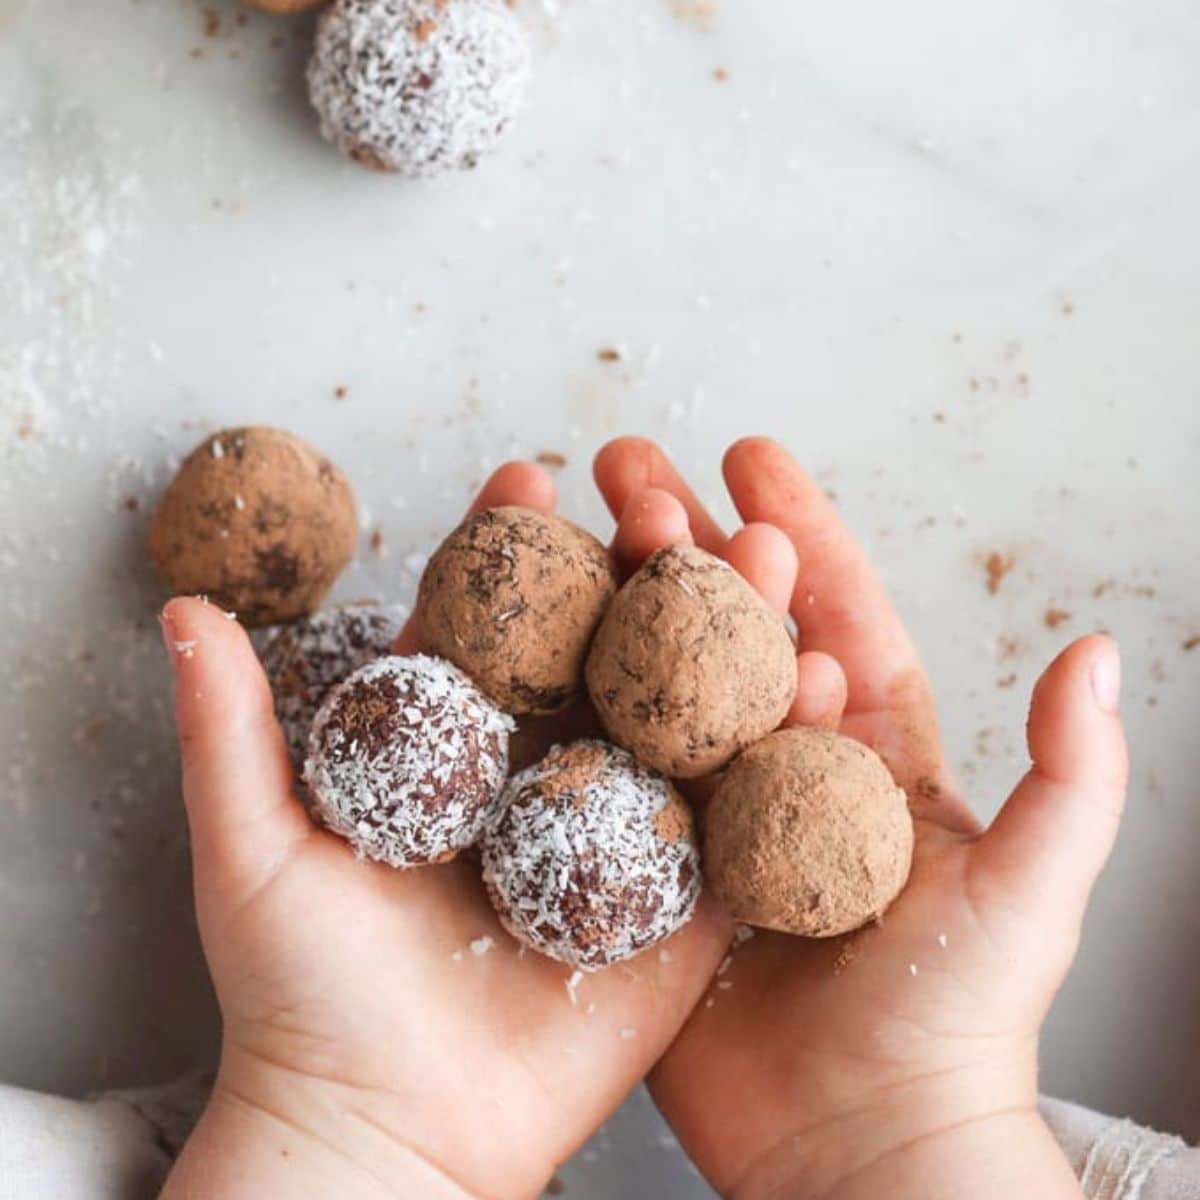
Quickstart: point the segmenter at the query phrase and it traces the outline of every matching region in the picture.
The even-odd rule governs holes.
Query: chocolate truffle
[[[185,459],[154,513],[148,540],[151,562],[174,594],[203,594],[236,614],[249,627],[285,622],[313,611],[354,554],[357,534],[356,506],[350,486],[337,467],[300,438],[278,429],[250,427],[225,430],[206,439]]]
[[[816,729],[794,728],[776,732],[746,750],[730,767],[706,811],[704,846],[706,875],[710,888],[735,918],[751,925],[813,937],[828,937],[846,933],[883,914],[909,878],[913,847],[913,826],[904,792],[895,784],[885,764],[873,750],[846,737]]]
[[[332,688],[361,666],[388,654],[402,627],[405,614],[403,607],[358,603],[329,608],[280,628],[263,648],[260,657],[274,697],[276,715],[283,730],[294,769],[298,774],[303,767],[311,724],[319,708]]]
[[[627,752],[602,741],[585,740],[552,750],[542,761],[514,776],[502,794],[501,815],[482,841],[484,881],[500,920],[515,938],[541,953],[587,972],[633,957],[679,930],[692,916],[701,886],[700,864],[690,810],[666,779],[639,766]]]
[[[330,829],[348,840],[360,856],[403,868],[447,860],[475,841],[494,811],[506,775],[511,718],[497,710],[459,670],[443,660],[420,656],[380,658],[352,674],[334,689],[316,715],[310,734],[305,776],[317,817]]]
[[[516,714],[558,711],[583,689],[583,664],[592,635],[617,586],[608,553],[596,538],[563,518],[516,507],[500,507],[468,519],[443,542],[428,563],[420,583],[417,610],[424,648],[460,665],[503,709]]]
[[[323,0],[244,0],[251,6],[275,14],[290,14],[300,12],[314,7]]]
[[[597,631],[587,662],[587,687],[607,734],[647,765],[675,778],[694,778],[720,769],[739,751],[777,727],[790,708],[797,682],[794,647],[781,620],[742,577],[719,558],[694,547],[674,546],[654,553],[617,594]]]
[[[413,177],[431,176],[450,169],[474,167],[479,158],[492,150],[518,110],[529,72],[529,50],[519,23],[502,0],[336,0],[321,17],[308,70],[309,97],[319,115],[322,135],[350,157],[369,167]]]

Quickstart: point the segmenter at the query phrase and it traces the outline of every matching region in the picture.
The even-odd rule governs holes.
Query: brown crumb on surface
[[[123,506],[125,510],[131,513],[138,513],[141,509],[141,502],[139,497],[135,495],[128,495],[123,502]]]
[[[348,396],[348,388],[344,385],[340,385],[334,388],[334,395],[337,400],[345,400]]]
[[[552,469],[561,469],[567,465],[567,457],[562,453],[555,451],[541,451],[535,457],[535,461],[539,464]]]
[[[1116,581],[1110,578],[1097,583],[1092,590],[1092,594],[1094,598],[1100,598],[1112,590],[1116,585]]]
[[[544,1192],[545,1196],[559,1196],[564,1194],[566,1189],[564,1182],[559,1177],[555,1176],[546,1185]]]
[[[1000,689],[1006,689],[1010,688],[1016,683],[1017,679],[1016,673],[1010,673],[996,679],[996,687]]]
[[[857,938],[849,937],[842,940],[834,961],[834,975],[840,974],[854,962],[858,956]]]
[[[204,35],[210,37],[215,37],[219,35],[221,31],[221,15],[219,11],[213,8],[205,8],[202,14]]]
[[[1200,633],[1189,637],[1183,641],[1182,646],[1183,651],[1190,652],[1200,647]]]
[[[1074,303],[1069,299],[1064,299],[1061,304],[1060,308],[1063,315],[1068,316],[1073,315],[1075,311]]]
[[[1043,619],[1045,626],[1049,629],[1056,629],[1065,622],[1071,619],[1073,613],[1056,607],[1051,607],[1046,609],[1043,615]]]
[[[996,594],[1003,580],[1012,570],[1015,563],[1013,556],[996,551],[991,551],[984,561],[986,576],[986,586],[989,594]]]
[[[723,82],[729,78],[729,74],[726,68],[720,67],[716,67],[713,71],[713,76],[716,81]]]
[[[195,60],[203,59],[205,57],[203,48],[199,47],[195,47],[189,52],[189,57]]]
[[[945,423],[946,418],[944,413],[940,411],[935,411],[932,415],[932,420],[936,423]]]
[[[378,556],[382,556],[385,552],[385,541],[382,529],[377,527],[372,532],[369,543],[372,553]]]
[[[716,4],[709,0],[672,0],[672,6],[675,17],[682,22],[692,25],[701,30],[708,30],[716,13]]]
[[[975,377],[971,377],[968,381],[968,387],[973,392],[979,391],[981,386],[979,379]]]
[[[599,348],[596,353],[597,359],[602,362],[611,363],[621,361],[622,356],[620,352],[617,348],[610,346]]]

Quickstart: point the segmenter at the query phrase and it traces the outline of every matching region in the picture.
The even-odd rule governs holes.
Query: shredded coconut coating
[[[595,739],[554,748],[542,761],[512,777],[501,799],[502,812],[482,841],[483,876],[489,895],[503,924],[516,939],[542,953],[584,971],[594,971],[632,957],[675,933],[691,919],[701,888],[700,862],[689,809],[665,778],[638,765],[628,752]]]
[[[335,688],[317,713],[310,735],[305,774],[317,816],[327,827],[349,841],[359,856],[402,868],[446,860],[476,841],[494,811],[507,772],[509,736],[514,726],[454,665],[420,654],[409,658],[387,656],[360,668]]]
[[[283,730],[294,769],[302,771],[312,720],[332,688],[360,667],[388,653],[403,624],[405,609],[399,605],[384,606],[361,603],[329,608],[278,629],[264,647],[260,657],[274,697],[276,716]]]
[[[319,115],[322,135],[364,165],[413,177],[432,176],[449,169],[474,167],[481,156],[491,152],[519,109],[529,73],[529,49],[523,30],[502,0],[337,0],[321,17],[307,74],[311,102]]]

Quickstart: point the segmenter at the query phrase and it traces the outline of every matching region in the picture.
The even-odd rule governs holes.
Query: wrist
[[[1078,1200],[1081,1194],[1070,1167],[1038,1112],[1035,1044],[988,1061],[929,1072],[853,1098],[833,1114],[792,1133],[754,1163],[731,1192],[735,1200],[871,1200],[885,1194],[892,1200],[942,1200],[969,1195],[975,1200],[1006,1200],[1020,1194],[1036,1195],[1041,1200]]]
[[[207,1107],[183,1150],[161,1195],[162,1200],[256,1200],[266,1195],[278,1200],[331,1196],[344,1200],[395,1200],[419,1195],[430,1200],[473,1200],[472,1196],[436,1166],[371,1117],[352,1089],[286,1077],[273,1068],[223,1066]]]

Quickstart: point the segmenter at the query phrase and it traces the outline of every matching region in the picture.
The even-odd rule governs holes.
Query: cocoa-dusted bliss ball
[[[310,732],[305,776],[316,815],[329,829],[347,839],[360,856],[402,868],[448,860],[475,841],[494,812],[507,773],[508,740],[513,724],[453,664],[426,656],[380,658],[355,672],[334,689],[318,712]]]
[[[498,507],[469,518],[446,539],[430,559],[419,585],[417,612],[424,648],[460,665],[504,710],[517,714],[554,712],[562,708],[583,690],[583,666],[590,640],[617,586],[609,554],[595,537],[563,518],[518,507]]]
[[[529,72],[529,49],[520,25],[503,0],[336,0],[321,17],[308,70],[309,97],[320,118],[322,135],[352,158],[369,167],[413,177],[431,176],[450,169],[474,167],[482,156],[492,151],[519,108]]]
[[[226,429],[204,440],[184,461],[154,512],[149,538],[149,554],[154,567],[174,594],[202,594],[235,613],[245,625],[253,627],[289,621],[313,611],[353,556],[358,535],[355,499],[346,478],[333,463],[300,438],[281,430],[263,427]]]
[[[403,607],[358,603],[328,608],[279,628],[263,648],[260,657],[274,697],[276,715],[282,728],[296,773],[303,769],[309,733],[315,714],[333,687],[363,665],[388,654],[401,629],[406,614]]]
[[[517,940],[548,956],[585,971],[593,971],[630,958],[680,930],[692,917],[701,886],[700,861],[689,808],[666,779],[639,766],[627,752],[599,740],[585,740],[553,749],[542,761],[511,778],[502,798],[500,815],[481,843],[485,886],[502,923]]]
[[[751,925],[813,937],[828,937],[850,932],[882,914],[901,891],[909,876],[913,847],[913,825],[905,796],[876,752],[849,738],[817,729],[793,728],[776,732],[745,751],[732,763],[706,811],[704,846],[706,878],[710,889],[736,919]]]
[[[795,650],[782,621],[744,579],[719,558],[691,546],[673,546],[654,553],[614,598],[595,636],[587,663],[587,684],[591,699],[610,738],[632,751],[641,762],[674,778],[693,778],[721,769],[741,750],[777,727],[791,706],[797,683]]]

